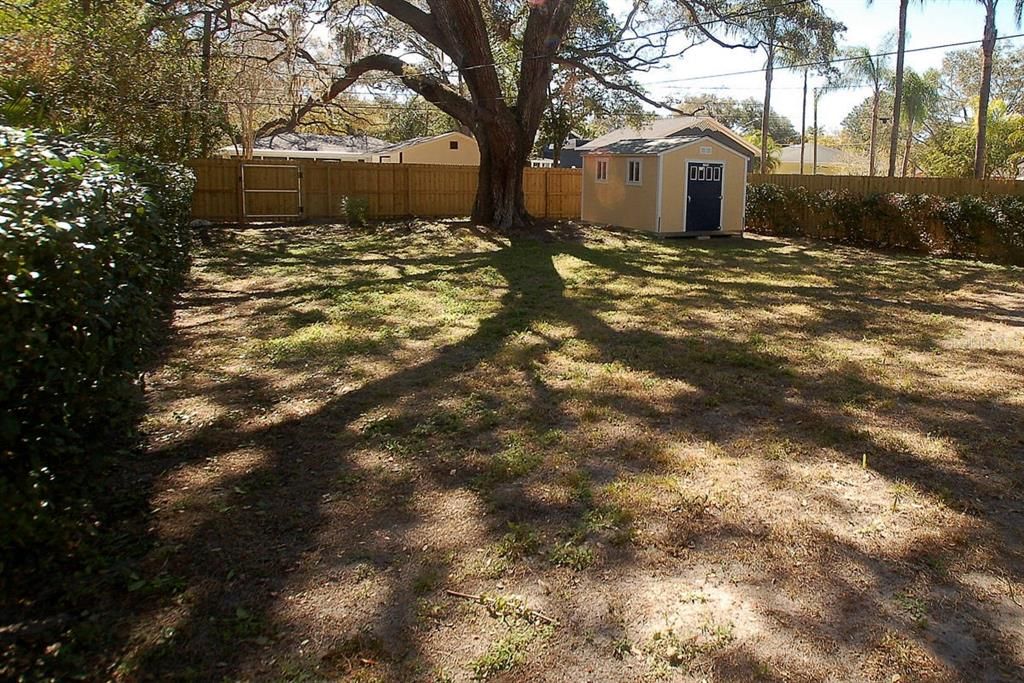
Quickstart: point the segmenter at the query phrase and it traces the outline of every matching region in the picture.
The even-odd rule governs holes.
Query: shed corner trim
[[[663,169],[664,153],[658,154],[658,175],[656,193],[656,233],[661,233],[662,211],[663,184],[664,180]]]

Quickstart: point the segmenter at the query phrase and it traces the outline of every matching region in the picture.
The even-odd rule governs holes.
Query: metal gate
[[[298,165],[243,163],[240,170],[242,214],[245,219],[294,219],[303,217],[304,209],[302,202],[302,171]]]

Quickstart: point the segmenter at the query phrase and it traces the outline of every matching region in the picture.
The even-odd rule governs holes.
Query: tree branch
[[[665,103],[654,100],[633,86],[618,83],[611,81],[591,67],[583,63],[564,57],[555,57],[554,63],[579,69],[605,87],[609,89],[628,93],[650,105],[684,115],[689,113]]]
[[[553,37],[560,41],[567,31],[575,5],[575,0],[550,0],[545,4],[531,8],[524,32],[516,107],[525,120],[525,129],[533,132],[537,129],[547,101],[547,89],[551,79],[551,56],[560,46],[551,44]]]
[[[360,59],[348,66],[344,75],[333,81],[323,96],[319,100],[311,98],[301,105],[294,107],[289,115],[266,122],[256,131],[256,138],[294,130],[308,113],[320,106],[331,102],[352,85],[364,74],[371,71],[382,71],[391,73],[398,77],[405,86],[466,126],[471,126],[478,112],[473,105],[441,81],[416,71],[396,56],[384,54],[375,54]]]
[[[479,0],[426,0],[438,29],[452,43],[446,48],[442,48],[456,64],[476,104],[482,109],[497,108],[504,98],[497,72],[487,25]]]
[[[708,39],[722,47],[730,49],[743,48],[753,50],[760,46],[760,40],[753,44],[739,43],[728,43],[716,36],[704,26],[704,24],[697,9],[690,0],[677,0],[677,2],[687,10],[693,20],[692,27],[696,29]],[[733,31],[740,28],[733,23],[728,21],[729,17],[707,4],[704,8],[710,11],[713,16],[721,23],[723,23],[727,26],[731,26]]]
[[[371,0],[372,4],[396,19],[407,25],[415,32],[452,57],[452,47],[444,37],[434,17],[430,14],[421,10],[405,0]]]

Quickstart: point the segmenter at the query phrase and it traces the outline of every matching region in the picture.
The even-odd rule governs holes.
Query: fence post
[[[307,171],[310,166],[315,166],[316,162],[299,161],[298,163],[299,215],[299,221],[307,219],[308,208],[307,195],[308,175]]]
[[[412,208],[411,168],[411,165],[404,165],[405,187],[405,200],[406,202],[404,214],[409,217],[413,217],[414,215]]]
[[[326,186],[327,205],[327,217],[333,217],[335,212],[335,208],[332,189],[332,174],[331,172],[333,164],[329,163],[325,164],[326,176],[326,180],[327,188]]]
[[[244,225],[246,222],[246,218],[244,208],[244,179],[242,167],[244,161],[240,158],[236,158],[233,163],[236,186],[236,211],[238,218],[237,222]]]
[[[544,180],[544,218],[550,218],[549,203],[549,186],[550,174],[548,169],[541,169]]]

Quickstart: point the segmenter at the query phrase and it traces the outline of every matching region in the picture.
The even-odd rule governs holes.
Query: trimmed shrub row
[[[971,258],[1024,265],[1024,197],[1007,196],[987,197],[972,196],[946,197],[933,195],[888,193],[862,196],[844,190],[815,192],[800,188],[785,188],[771,184],[749,186],[747,198],[747,224],[753,232],[783,236],[803,236],[873,247],[896,248],[961,258]]]
[[[139,405],[141,371],[152,353],[171,297],[182,282],[189,263],[187,225],[194,178],[186,169],[122,157],[98,143],[0,126],[0,258],[2,262],[0,308],[0,577],[14,565],[38,566],[42,560],[70,555],[94,530],[95,475],[112,454],[130,445]]]

